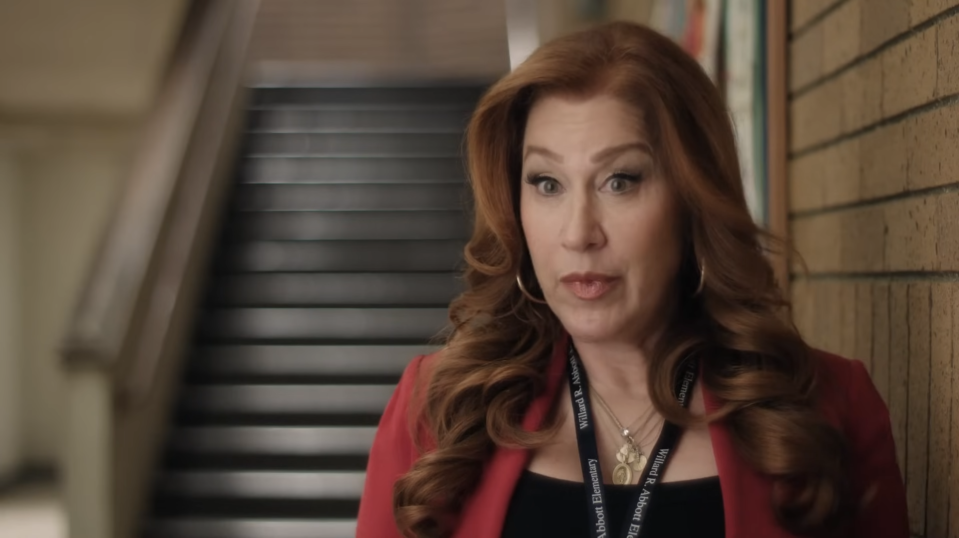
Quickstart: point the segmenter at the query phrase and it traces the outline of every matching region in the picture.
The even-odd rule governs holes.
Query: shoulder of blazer
[[[860,502],[860,514],[853,523],[849,536],[857,538],[870,536],[909,537],[907,508],[901,472],[898,463],[888,407],[876,388],[865,365],[860,361],[847,359],[837,355],[816,350],[819,369],[817,379],[820,385],[821,407],[824,414],[842,433],[846,441],[848,472],[853,495]]]
[[[417,446],[413,439],[411,414],[415,409],[412,403],[418,395],[429,366],[434,360],[435,354],[417,356],[408,364],[381,417],[370,452],[363,491],[360,502],[356,533],[357,537],[398,538],[393,511],[393,486],[398,479],[407,473],[419,455]]]

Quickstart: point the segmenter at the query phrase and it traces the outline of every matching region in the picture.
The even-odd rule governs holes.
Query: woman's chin
[[[623,334],[623,325],[619,320],[609,316],[584,316],[575,314],[570,316],[558,315],[566,331],[575,341],[585,343],[598,343],[615,340]]]

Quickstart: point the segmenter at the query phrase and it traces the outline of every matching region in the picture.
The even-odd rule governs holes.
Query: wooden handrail
[[[130,330],[137,303],[145,291],[148,274],[161,233],[165,217],[176,187],[204,96],[207,91],[220,43],[234,9],[245,2],[202,1],[194,3],[153,109],[150,113],[135,153],[129,178],[119,199],[113,216],[101,240],[99,249],[67,331],[63,346],[64,359],[70,363],[109,368],[115,366]]]
[[[233,1],[239,8],[234,11],[231,23],[225,36],[202,114],[196,126],[191,146],[181,172],[181,186],[172,205],[169,228],[158,253],[157,275],[147,297],[144,317],[130,355],[130,367],[117,386],[121,400],[132,405],[142,405],[150,400],[165,347],[168,343],[177,301],[190,300],[183,292],[193,258],[196,254],[206,212],[214,211],[219,201],[209,199],[216,191],[214,184],[225,166],[231,165],[233,155],[230,148],[239,125],[230,125],[242,116],[236,108],[244,102],[236,97],[246,62],[246,51],[255,18],[257,2],[251,0]]]

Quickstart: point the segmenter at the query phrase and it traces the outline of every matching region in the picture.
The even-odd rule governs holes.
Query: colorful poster
[[[717,81],[719,53],[718,48],[721,30],[722,10],[723,0],[655,0],[652,9],[650,25],[660,32],[670,37],[682,45],[684,49],[698,61],[712,80]]]

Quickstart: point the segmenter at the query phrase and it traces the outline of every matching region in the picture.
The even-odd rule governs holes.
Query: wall
[[[19,290],[21,283],[19,237],[19,210],[17,202],[20,198],[20,182],[16,161],[4,148],[0,147],[0,485],[13,480],[21,458],[20,375],[21,356],[20,335],[20,309]]]
[[[250,54],[267,78],[321,77],[343,75],[391,75],[486,79],[501,75],[509,69],[504,2],[481,0],[354,0],[350,2],[317,2],[313,0],[262,0]]]
[[[64,392],[58,349],[93,257],[102,231],[110,215],[132,152],[133,130],[123,126],[97,128],[84,125],[81,139],[59,132],[55,142],[21,152],[21,168],[24,180],[21,191],[21,226],[24,233],[21,245],[22,277],[22,349],[27,361],[21,366],[25,382],[23,431],[26,465],[36,467],[56,466],[62,445]]]
[[[959,381],[959,150],[959,3],[955,0],[792,0],[789,50],[790,130],[789,193],[791,236],[808,267],[808,277],[794,263],[792,291],[797,324],[812,344],[864,361],[889,407],[900,463],[906,484],[912,532],[916,536],[934,537],[959,536]]]
[[[187,1],[131,2],[123,0],[32,0],[28,2],[0,2],[0,151],[0,301],[0,466],[57,469],[64,408],[58,347],[104,225],[123,179],[141,120],[151,105],[178,32]],[[8,384],[20,392],[4,390]]]

